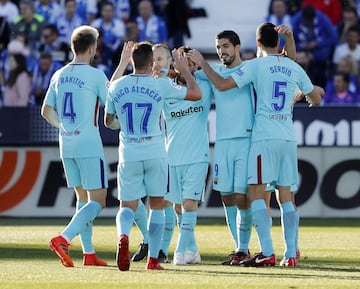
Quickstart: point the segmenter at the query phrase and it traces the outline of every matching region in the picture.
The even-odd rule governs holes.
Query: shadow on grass
[[[20,260],[49,259],[53,259],[57,257],[55,255],[45,243],[43,247],[32,247],[27,244],[25,248],[20,244],[18,245],[13,245],[9,246],[9,245],[4,246],[0,245],[0,255],[2,260],[9,259],[16,260]],[[101,258],[108,259],[110,260],[115,259],[115,251],[105,251],[97,250],[97,252]],[[82,258],[82,252],[79,250],[71,250],[70,246],[70,253],[73,259],[78,259]]]
[[[191,275],[210,276],[221,275],[222,278],[227,276],[230,277],[242,275],[243,276],[255,277],[260,279],[267,278],[279,278],[277,279],[292,278],[297,279],[312,278],[342,280],[360,280],[360,278],[358,275],[358,271],[351,271],[352,275],[342,276],[338,274],[332,275],[327,269],[319,268],[315,271],[308,273],[304,272],[309,269],[303,267],[293,268],[286,268],[277,266],[273,267],[259,268],[255,268],[239,267],[239,271],[217,270],[209,270],[199,265],[197,270],[191,270]],[[180,274],[189,275],[189,270],[176,267],[172,268],[166,268],[166,274]],[[330,271],[334,272],[338,272],[338,268],[334,268]]]
[[[220,265],[223,257],[222,255],[211,254],[202,254],[202,264],[183,267],[174,267],[170,264],[166,264],[166,272],[179,274],[180,273],[188,274],[190,269],[193,274],[209,276],[207,275],[218,274],[231,276],[241,274],[258,275],[264,277],[268,276],[284,278],[284,270],[286,270],[286,275],[295,278],[302,278],[312,276],[320,278],[349,279],[360,280],[360,266],[359,262],[350,264],[348,260],[337,259],[336,262],[326,259],[322,260],[318,259],[314,260],[300,260],[299,268],[286,268],[277,266],[266,268],[266,273],[263,268],[247,268],[239,266],[228,266]],[[12,245],[0,246],[0,256],[3,261],[7,260],[39,260],[56,259],[56,257],[47,246],[41,247],[32,247],[28,245],[25,248],[20,245]],[[115,247],[114,251],[98,250],[97,252],[102,259],[115,261]],[[81,250],[72,250],[71,254],[74,260],[82,258]],[[338,272],[347,273],[346,276],[339,276]],[[209,266],[213,266],[214,270],[208,270]],[[234,271],[233,268],[238,268],[240,271]],[[169,259],[172,260],[172,255],[170,254]],[[309,273],[304,274],[305,271],[310,272],[311,276]],[[146,261],[140,261],[145,264]],[[115,266],[108,266],[115,268]]]
[[[313,277],[323,279],[321,278],[347,280],[360,280],[360,262],[350,264],[348,260],[341,260],[337,259],[335,265],[335,261],[327,260],[300,260],[298,268],[290,268],[277,266],[271,267],[265,267],[253,268],[238,266],[227,266],[221,265],[222,257],[224,256],[202,254],[202,264],[191,266],[191,274],[210,276],[220,274],[223,276],[230,276],[246,275],[254,277],[264,278],[268,277],[275,278],[284,278],[284,274],[288,278],[293,278],[300,279]],[[189,270],[182,267],[175,267],[171,268],[166,268],[168,273],[180,274],[179,273],[189,274]],[[213,266],[214,270],[205,269],[204,266]],[[238,271],[234,271],[233,269],[238,269]]]

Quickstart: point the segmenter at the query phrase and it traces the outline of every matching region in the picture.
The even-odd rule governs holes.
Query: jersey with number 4
[[[164,103],[165,98],[180,99],[185,99],[187,89],[175,83],[170,79],[162,78],[155,78],[145,74],[132,74],[123,77],[112,83],[109,90],[109,98],[106,104],[105,111],[109,114],[116,114],[119,120],[121,128],[119,135],[119,162],[138,161],[166,157],[163,133],[161,130],[160,118]]]
[[[108,92],[108,80],[106,76],[102,71],[84,63],[71,63],[58,70],[52,77],[51,82],[44,101],[48,105],[56,109],[59,117],[60,127],[59,134],[60,156],[63,158],[85,158],[102,156],[104,155],[102,142],[99,131],[98,124],[98,115],[100,103],[105,104]]]
[[[231,75],[239,88],[252,82],[256,91],[255,108],[255,120],[253,130],[252,141],[275,139],[281,139],[285,140],[296,141],[295,132],[292,119],[293,105],[293,100],[295,92],[299,89],[306,95],[313,90],[313,85],[308,76],[301,66],[287,57],[277,54],[275,55],[269,55],[265,57],[250,60],[237,71]]]

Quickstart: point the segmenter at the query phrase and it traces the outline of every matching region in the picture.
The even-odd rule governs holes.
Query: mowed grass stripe
[[[248,268],[218,265],[234,248],[223,219],[199,219],[196,234],[203,264],[188,266],[175,266],[164,263],[165,271],[145,271],[145,261],[131,263],[130,272],[120,272],[115,264],[116,238],[115,220],[111,219],[100,219],[95,221],[93,241],[98,255],[108,261],[109,267],[83,267],[80,243],[78,237],[73,240],[70,252],[75,264],[76,268],[65,268],[60,265],[54,253],[50,251],[47,245],[48,240],[62,230],[69,219],[22,219],[0,218],[0,289],[77,288],[145,288],[149,289],[170,288],[277,288],[330,288],[360,288],[360,238],[359,219],[338,219],[334,220],[312,219],[301,219],[300,238],[301,260],[298,268],[283,268],[278,266],[271,268]],[[272,233],[275,251],[279,262],[282,258],[283,248],[282,234],[279,220],[274,218]],[[130,237],[130,249],[132,253],[136,251],[138,244],[142,241],[139,231],[134,225]],[[257,236],[254,229],[249,249],[254,253],[258,252]],[[178,231],[176,228],[170,247],[170,260],[175,249]]]

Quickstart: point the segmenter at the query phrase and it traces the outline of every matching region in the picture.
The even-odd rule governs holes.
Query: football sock
[[[198,250],[198,248],[195,235],[195,230],[193,234],[191,234],[191,238],[190,238],[188,243],[187,248],[184,249],[187,250],[188,250],[192,252],[197,252]],[[197,211],[193,211],[196,213],[195,220],[195,221],[194,230],[197,222]]]
[[[118,212],[116,216],[116,224],[118,236],[119,237],[124,234],[124,235],[129,236],[131,228],[132,228],[134,217],[134,212],[131,208],[125,207],[121,207]]]
[[[161,241],[164,230],[164,225],[165,221],[164,210],[150,210],[149,217],[148,229],[149,235],[149,257],[156,258],[157,260],[160,249],[160,245],[159,239]]]
[[[238,242],[239,244],[237,250],[246,253],[248,253],[249,245],[250,240],[252,231],[252,220],[251,211],[252,210],[249,209],[245,210],[239,210],[240,212],[240,217],[238,229]]]
[[[297,252],[299,249],[298,242],[299,228],[300,218],[300,214],[298,210],[296,210],[295,213],[295,248]]]
[[[101,210],[101,204],[95,201],[89,201],[78,211],[75,214],[72,218],[70,222],[61,234],[65,239],[69,242],[77,235],[81,233],[86,227],[88,223],[93,221],[100,212]]]
[[[186,248],[188,248],[189,243],[190,241],[195,239],[194,233],[195,225],[196,225],[197,213],[196,211],[191,211],[189,212],[184,212],[183,215],[182,222],[178,238],[177,246],[175,252],[182,253],[184,253]],[[191,251],[196,252],[197,250],[198,249],[194,250],[189,250]]]
[[[80,234],[80,239],[83,253],[95,253],[95,251],[92,242],[92,222],[88,222],[86,225],[86,226],[82,232]],[[83,202],[77,201],[76,206],[76,211],[78,211],[84,206],[88,203],[87,202]]]
[[[284,254],[286,258],[294,257],[296,256],[295,241],[295,213],[293,205],[291,201],[290,201],[280,205],[281,214],[281,218],[285,248],[285,252]]]
[[[168,255],[168,251],[171,240],[173,235],[176,222],[176,215],[173,206],[171,205],[172,206],[165,207],[164,211],[165,215],[165,222],[163,235],[160,249],[162,249],[165,255]]]
[[[195,233],[194,233],[189,241],[188,245],[189,246],[185,249],[193,252],[197,252],[198,250],[197,241],[196,243]],[[181,226],[182,218],[182,214],[177,214],[177,222],[179,230],[180,230]]]
[[[186,249],[187,250],[193,252],[197,252],[198,250],[198,248],[195,236],[195,231],[194,233],[189,240],[188,245]]]
[[[147,231],[148,215],[147,210],[144,204],[140,199],[138,202],[138,206],[134,216],[134,221],[141,232],[141,233],[143,236],[143,243],[148,244],[148,229]]]
[[[233,239],[235,244],[235,248],[237,248],[238,242],[238,238],[237,233],[238,235],[237,228],[237,218],[238,210],[237,206],[224,206],[226,219],[227,224]]]
[[[274,254],[273,243],[272,245],[271,229],[268,211],[266,207],[265,201],[263,199],[259,199],[252,202],[251,207],[253,223],[255,227],[257,232],[262,254],[265,256],[269,256]]]

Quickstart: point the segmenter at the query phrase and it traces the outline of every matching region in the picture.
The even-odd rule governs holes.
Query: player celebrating
[[[68,251],[69,243],[76,235],[80,234],[84,255],[84,265],[106,266],[107,264],[96,256],[91,240],[92,232],[92,222],[105,205],[106,194],[108,183],[106,165],[103,148],[98,126],[98,117],[99,103],[105,103],[108,92],[108,80],[102,71],[90,66],[92,60],[96,52],[97,46],[98,31],[91,26],[81,26],[74,30],[71,39],[71,46],[74,56],[73,61],[55,73],[52,79],[43,104],[41,112],[42,116],[52,125],[59,128],[59,135],[60,155],[64,168],[68,187],[73,187],[75,191],[77,200],[77,210],[71,221],[59,236],[52,238],[49,242],[49,246],[58,256],[62,264],[67,267],[75,267]]]
[[[248,256],[248,247],[250,239],[252,227],[251,213],[248,207],[247,199],[246,195],[247,191],[247,177],[246,173],[248,152],[250,145],[250,140],[253,122],[252,105],[250,96],[252,92],[250,86],[240,88],[234,87],[233,89],[225,91],[219,91],[212,85],[216,106],[216,140],[214,150],[213,173],[213,185],[214,189],[220,192],[222,201],[224,207],[227,224],[234,242],[236,254],[231,254],[227,260],[221,263],[229,266],[231,262],[238,263]],[[225,78],[235,71],[237,71],[242,64],[242,60],[240,56],[240,38],[234,31],[226,30],[219,33],[216,37],[216,48],[218,56],[222,63],[211,67]],[[199,71],[194,74],[197,79],[209,80],[203,71]],[[244,97],[233,97],[239,95]],[[236,220],[240,220],[239,225]],[[201,67],[201,63],[197,64]]]
[[[205,181],[210,159],[208,131],[207,126],[209,112],[213,96],[209,81],[196,80],[202,92],[202,99],[196,102],[184,101],[178,101],[171,99],[165,101],[164,112],[166,124],[166,149],[168,153],[170,177],[170,189],[164,198],[176,204],[176,212],[180,218],[179,226],[180,230],[173,261],[173,265],[183,265],[197,263],[201,263],[201,257],[198,249],[194,231],[197,220],[197,211],[198,203],[201,199],[203,194]],[[198,70],[198,66],[188,58],[189,71],[193,73]],[[192,49],[185,46],[178,49],[181,53],[186,53]],[[185,85],[185,81],[180,74],[177,78],[178,83]],[[195,146],[197,150],[188,149]]]
[[[251,60],[226,79],[218,75],[204,60],[200,53],[194,51],[189,54],[196,62],[200,63],[207,75],[219,90],[224,90],[242,86],[252,83],[256,92],[255,115],[251,147],[249,153],[248,176],[249,191],[248,195],[251,206],[253,222],[258,234],[261,249],[261,253],[240,262],[245,266],[274,266],[276,262],[270,231],[271,227],[269,216],[265,201],[265,188],[268,183],[273,184],[278,188],[286,245],[284,266],[296,267],[295,232],[294,228],[295,218],[295,211],[291,200],[290,185],[298,183],[297,156],[297,148],[295,134],[292,121],[293,97],[299,88],[304,93],[311,104],[319,104],[324,91],[318,87],[314,87],[304,70],[297,63],[278,53],[279,37],[274,25],[270,23],[264,23],[257,28],[257,42],[259,54],[263,57]]]
[[[165,222],[163,235],[162,237],[160,249],[158,257],[161,263],[168,263],[168,251],[173,234],[176,222],[176,217],[173,205],[173,203],[168,197],[168,191],[165,195],[164,209],[165,217]],[[152,46],[154,57],[154,61],[155,65],[159,66],[159,68],[168,73],[172,63],[171,53],[168,47],[164,44],[159,43]],[[166,106],[166,103],[170,102],[174,102],[174,100],[166,100],[164,110]],[[169,162],[172,160],[169,158]],[[171,187],[171,181],[169,185]]]
[[[117,264],[120,271],[128,271],[130,266],[129,242],[128,238],[133,222],[139,199],[148,195],[150,208],[148,228],[149,234],[149,249],[147,265],[147,270],[162,270],[158,257],[164,224],[164,199],[167,183],[167,159],[162,132],[158,125],[165,98],[196,100],[201,99],[201,91],[188,69],[186,59],[175,50],[173,54],[178,68],[183,74],[187,82],[187,88],[176,85],[170,80],[150,77],[150,73],[153,65],[153,57],[152,46],[148,43],[139,43],[134,45],[131,57],[131,61],[134,68],[134,73],[123,77],[113,82],[110,87],[110,96],[106,104],[105,123],[107,127],[115,129],[120,127],[119,140],[118,187],[120,206],[116,219],[119,240],[117,254]]]

